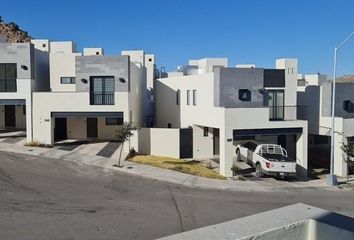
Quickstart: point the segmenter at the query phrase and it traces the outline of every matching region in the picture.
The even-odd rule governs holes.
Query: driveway
[[[74,163],[57,159],[1,152],[0,157],[0,239],[4,240],[11,239],[134,239],[152,239],[261,212],[294,203],[301,202],[354,217],[354,191],[331,191],[312,189],[300,189],[290,192],[254,192],[206,190],[161,182],[102,168],[85,165],[78,165]]]

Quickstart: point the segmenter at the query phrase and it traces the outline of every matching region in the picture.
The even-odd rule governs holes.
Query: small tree
[[[124,145],[125,142],[130,139],[131,135],[132,137],[134,133],[132,132],[135,131],[137,129],[132,123],[128,122],[124,122],[122,128],[118,129],[116,133],[116,140],[119,142],[121,142],[121,146],[119,158],[118,164],[115,166],[121,167],[121,157]]]
[[[345,155],[344,159],[347,164],[347,181],[349,178],[349,173],[350,169],[354,164],[354,144],[351,142],[347,141],[347,143],[342,142],[341,148]]]

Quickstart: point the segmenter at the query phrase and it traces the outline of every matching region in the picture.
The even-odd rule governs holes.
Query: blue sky
[[[106,54],[112,55],[126,49],[142,49],[157,55],[158,66],[164,66],[169,70],[175,69],[176,66],[186,64],[188,60],[206,57],[228,57],[230,66],[241,63],[253,63],[260,67],[273,67],[276,58],[287,57],[295,57],[299,59],[299,70],[303,73],[323,73],[332,74],[333,50],[354,28],[354,0],[255,0],[251,1],[231,0],[208,1],[204,0],[179,0],[169,1],[158,0],[112,1],[98,0],[74,1],[63,0],[57,1],[29,0],[1,1],[0,14],[5,21],[14,21],[35,38],[48,38],[52,40],[72,40],[76,42],[79,50],[83,47],[103,47]],[[340,50],[338,57],[338,74],[354,74],[354,38]]]

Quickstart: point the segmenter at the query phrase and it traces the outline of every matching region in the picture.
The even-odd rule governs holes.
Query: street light
[[[334,49],[334,63],[333,67],[334,67],[333,72],[333,76],[332,97],[332,103],[331,116],[332,120],[331,137],[331,146],[330,167],[330,174],[327,175],[327,184],[332,185],[337,185],[337,179],[335,174],[334,176],[334,152],[335,124],[335,96],[336,78],[336,74],[337,56],[337,52],[344,44],[346,42],[354,35],[354,31],[353,31],[336,47]]]

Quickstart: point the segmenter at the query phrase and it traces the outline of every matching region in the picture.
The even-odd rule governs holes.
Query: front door
[[[59,140],[63,140],[67,139],[67,119],[65,118],[55,118],[54,138],[56,142],[57,141]]]
[[[97,118],[87,118],[87,138],[97,138],[98,136],[98,135]]]
[[[5,128],[14,128],[16,126],[15,115],[15,105],[5,105]]]

